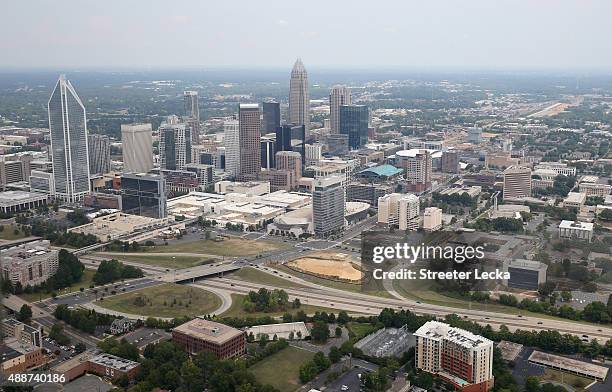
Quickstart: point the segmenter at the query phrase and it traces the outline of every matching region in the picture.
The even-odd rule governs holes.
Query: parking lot
[[[356,368],[358,369],[353,369],[347,372],[337,379],[328,385],[328,387],[324,390],[332,392],[345,392],[349,391],[353,392],[362,390],[360,383],[360,375],[364,374],[364,369]]]

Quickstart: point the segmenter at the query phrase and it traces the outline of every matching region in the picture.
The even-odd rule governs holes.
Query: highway
[[[315,285],[309,288],[301,289],[293,289],[282,288],[293,298],[298,298],[305,304],[327,307],[354,313],[369,314],[377,314],[384,308],[406,309],[418,314],[426,314],[441,317],[453,313],[484,325],[488,324],[495,326],[505,325],[512,329],[547,330],[551,329],[580,336],[587,335],[589,339],[596,338],[602,342],[612,338],[612,329],[601,326],[553,319],[530,317],[522,317],[485,311],[464,309],[427,304],[421,304],[414,301],[380,297],[354,292],[349,292]],[[218,289],[240,294],[246,294],[252,290],[257,290],[262,287],[272,289],[276,287],[228,278],[211,278],[195,283],[201,287],[213,290]],[[292,277],[293,282],[304,284],[302,280]],[[283,278],[278,273],[274,275]]]

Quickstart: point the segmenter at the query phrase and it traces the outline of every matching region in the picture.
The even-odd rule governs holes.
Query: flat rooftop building
[[[19,191],[6,191],[4,192],[0,192],[0,212],[7,214],[33,209],[47,204],[48,195],[43,193]]]
[[[214,353],[218,359],[227,359],[243,355],[246,351],[246,336],[245,332],[223,324],[200,318],[196,318],[175,328],[172,332],[172,337],[173,341],[182,347],[189,353],[194,355],[202,351],[206,351]]]
[[[538,290],[540,285],[546,282],[547,265],[538,261],[522,259],[514,259],[504,262],[503,266],[504,272],[510,272],[510,279],[504,282],[508,287],[531,290]]]
[[[587,193],[573,192],[569,192],[567,196],[564,200],[563,202],[563,206],[567,208],[569,207],[574,208],[581,208],[585,203],[587,197]]]
[[[594,224],[592,223],[574,221],[564,220],[559,224],[558,230],[560,238],[586,240],[590,243],[592,239]]]
[[[602,381],[606,379],[609,369],[606,367],[565,357],[537,351],[533,351],[528,360],[533,363],[554,369]]]
[[[47,240],[41,240],[26,243],[0,251],[2,259],[2,273],[5,279],[10,280],[13,284],[20,283],[22,287],[38,285],[44,282],[53,275],[54,275],[58,268],[58,250],[50,249],[50,242]]]

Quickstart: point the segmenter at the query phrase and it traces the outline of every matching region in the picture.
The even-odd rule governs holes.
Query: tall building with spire
[[[298,58],[295,63],[291,73],[289,100],[289,122],[296,125],[304,125],[307,132],[309,129],[310,122],[309,103],[309,91],[308,76],[301,59]]]
[[[333,87],[330,93],[329,99],[330,107],[330,121],[331,129],[332,133],[336,134],[340,133],[340,107],[343,105],[351,105],[351,94],[350,89],[345,86],[338,85]]]
[[[63,201],[73,203],[81,200],[90,192],[89,169],[88,136],[86,121],[86,112],[84,106],[71,83],[61,74],[48,102],[49,125],[51,142],[50,153],[52,161],[54,179],[56,191],[56,197]]]
[[[190,127],[191,131],[192,144],[196,145],[199,144],[200,122],[200,117],[198,99],[198,95],[197,91],[184,91],[184,114],[187,120],[185,120]]]

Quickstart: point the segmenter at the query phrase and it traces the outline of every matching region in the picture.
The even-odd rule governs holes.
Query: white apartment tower
[[[442,209],[435,207],[429,207],[424,209],[423,226],[423,230],[429,232],[435,231],[439,230],[442,226]]]
[[[382,196],[378,200],[378,223],[392,226],[396,226],[401,230],[418,230],[418,220],[420,205],[419,199],[416,195],[408,194],[393,193]]]
[[[340,133],[340,107],[343,105],[351,105],[351,93],[349,87],[343,86],[338,85],[333,87],[330,93],[329,99],[330,107],[330,119],[331,133],[337,134]]]
[[[530,197],[532,189],[531,175],[532,173],[530,167],[516,166],[509,166],[504,172],[503,195],[503,199]]]
[[[461,390],[464,388],[473,391],[487,391],[493,387],[493,341],[465,330],[452,327],[447,324],[436,321],[428,321],[413,334],[416,338],[415,357],[415,368],[440,376],[454,385]]]
[[[168,170],[183,170],[185,165],[192,162],[191,156],[192,150],[191,128],[186,124],[180,122],[177,116],[168,116],[167,121],[162,123],[159,128],[159,141],[160,163],[160,168]]]
[[[237,176],[240,168],[240,138],[239,121],[234,119],[224,121],[224,134],[225,158],[225,170],[233,176]]]
[[[51,140],[50,153],[52,161],[56,198],[71,203],[79,202],[90,192],[89,169],[88,136],[85,108],[70,81],[66,79],[64,75],[60,75],[58,81],[48,102],[48,109],[50,136]]]
[[[121,130],[122,152],[124,166],[123,173],[147,173],[153,169],[153,152],[152,129],[152,124],[139,123],[137,124],[121,124]]]
[[[298,58],[295,63],[291,73],[289,99],[289,123],[296,125],[304,125],[307,133],[308,132],[310,123],[310,112],[309,91],[308,76],[302,61]]]

